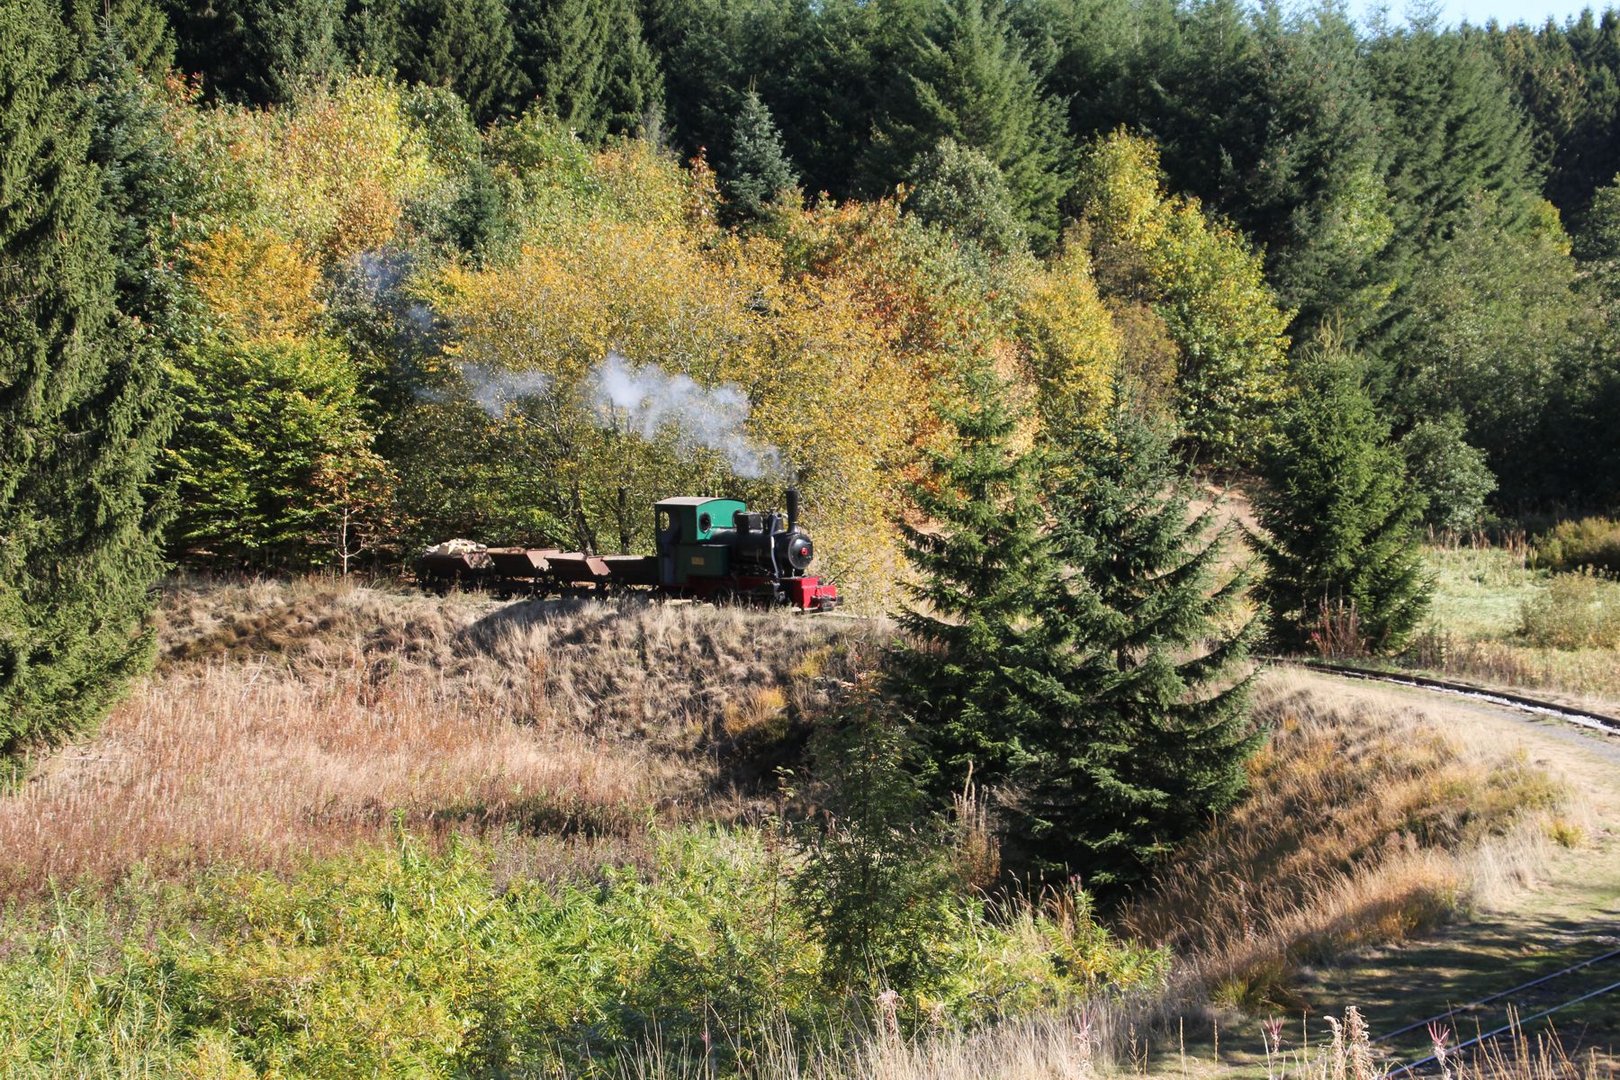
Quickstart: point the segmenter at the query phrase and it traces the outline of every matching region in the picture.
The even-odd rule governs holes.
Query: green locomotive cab
[[[731,573],[728,539],[734,528],[736,516],[747,511],[746,503],[734,499],[697,497],[678,497],[655,503],[656,550],[659,561],[660,583],[666,586],[684,586],[693,578],[724,577]]]

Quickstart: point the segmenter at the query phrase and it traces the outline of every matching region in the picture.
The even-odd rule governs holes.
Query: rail
[[[1481,1007],[1588,968],[1620,958],[1620,948],[1578,963],[1466,1004],[1456,1006],[1442,1013],[1422,1019],[1377,1037],[1373,1042],[1385,1042],[1412,1031],[1453,1018],[1462,1013],[1473,1011]]]
[[[1526,1017],[1516,1018],[1502,1026],[1446,1049],[1443,1054],[1437,1053],[1391,1070],[1383,1075],[1385,1080],[1410,1075],[1425,1067],[1443,1063],[1444,1058],[1482,1044],[1492,1039],[1521,1030],[1525,1024],[1549,1017],[1563,1010],[1596,998],[1620,991],[1620,982],[1615,982]]]
[[[1620,734],[1620,717],[1535,698],[1513,692],[1408,673],[1366,668],[1294,657],[1261,657],[1265,662],[1348,678],[1405,686],[1483,702],[1518,711],[1560,719],[1584,728],[1607,734]]]
[[[1265,661],[1347,678],[1405,686],[1469,699],[1532,714],[1551,717],[1608,735],[1620,735],[1620,718],[1506,691],[1420,675],[1287,657],[1264,657]],[[1421,1070],[1444,1063],[1444,1058],[1522,1029],[1525,1024],[1548,1018],[1566,1009],[1620,991],[1620,982],[1613,982],[1525,1017],[1516,1017],[1508,1023],[1439,1052],[1395,1068],[1385,1074],[1385,1080],[1413,1075]],[[1620,949],[1615,949],[1537,978],[1387,1032],[1372,1041],[1382,1043],[1427,1026],[1447,1020],[1582,971],[1620,959]]]

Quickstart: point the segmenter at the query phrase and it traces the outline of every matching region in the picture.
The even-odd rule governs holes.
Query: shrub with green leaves
[[[1558,649],[1576,649],[1586,647],[1612,648],[1620,645],[1620,584],[1588,573],[1554,575],[1546,589],[1524,602],[1521,609],[1520,634],[1534,645]]]
[[[343,347],[326,337],[241,343],[221,339],[196,348],[175,368],[175,380],[184,408],[186,438],[169,449],[183,505],[170,536],[171,545],[196,559],[260,567],[317,565],[331,559],[333,522],[340,521],[344,505],[365,505],[367,514],[382,512],[388,503],[388,469],[371,451],[372,434],[361,415],[362,403],[355,370]]]
[[[1556,571],[1565,571],[1587,568],[1608,573],[1620,573],[1620,522],[1607,517],[1589,517],[1561,522],[1534,542],[1535,563]]]
[[[655,1039],[666,1052],[702,1057],[725,1073],[784,1026],[799,1036],[853,1019],[849,1003],[871,1003],[879,985],[857,984],[850,997],[827,990],[825,951],[783,880],[798,869],[786,845],[769,844],[761,832],[708,830],[663,834],[651,868],[609,867],[590,880],[496,882],[492,849],[454,843],[441,855],[426,854],[415,842],[315,864],[291,878],[223,870],[151,898],[150,883],[106,901],[64,894],[47,910],[12,912],[2,925],[8,949],[0,958],[0,1074],[9,1077],[134,1074],[353,1076],[615,1075],[615,1057]],[[1118,942],[1071,903],[1063,918],[1024,909],[996,920],[982,899],[952,893],[937,898],[936,981],[900,1004],[906,1019],[972,1024],[1006,1014],[1061,1006],[1110,987],[1154,986],[1164,975],[1165,955]]]
[[[903,727],[873,713],[857,712],[842,723],[819,730],[813,745],[819,813],[800,827],[798,841],[807,858],[794,880],[794,895],[825,946],[828,984],[844,990],[872,977],[902,992],[934,987],[942,975],[942,943],[956,930],[951,921],[961,906],[953,901],[960,885],[944,844],[944,822],[932,812],[909,757],[915,750]]]
[[[1496,490],[1496,480],[1487,463],[1484,452],[1466,442],[1466,421],[1459,412],[1450,412],[1435,420],[1421,420],[1398,442],[1414,484],[1427,500],[1424,521],[1430,528],[1456,534],[1465,534],[1478,528],[1484,520],[1487,498]]]

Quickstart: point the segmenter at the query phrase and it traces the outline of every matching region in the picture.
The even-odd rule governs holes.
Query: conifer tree
[[[868,157],[869,189],[882,193],[898,181],[913,179],[917,162],[944,137],[982,153],[1002,171],[1013,194],[1021,218],[1037,248],[1049,246],[1057,238],[1058,200],[1066,187],[1070,152],[1061,103],[1046,96],[1001,7],[984,0],[946,0],[938,9],[934,24],[915,40],[908,54],[902,57],[889,111],[879,119],[879,134]]]
[[[1248,720],[1248,678],[1242,671],[1254,624],[1226,628],[1247,579],[1242,573],[1218,582],[1218,563],[1230,535],[1212,526],[1213,509],[1192,516],[1169,434],[1137,417],[1121,394],[1104,429],[1080,429],[1056,460],[1050,500],[1053,552],[1064,568],[1064,586],[1046,611],[1047,639],[1068,649],[1039,728],[1026,745],[1032,759],[1023,767],[1015,832],[1031,869],[1044,874],[1081,872],[1088,884],[1106,888],[1128,883],[1208,815],[1232,804],[1243,790],[1246,762],[1263,736]]]
[[[1326,344],[1305,364],[1302,392],[1285,415],[1264,466],[1266,485],[1254,502],[1262,532],[1251,537],[1266,568],[1254,591],[1268,605],[1270,637],[1279,648],[1298,649],[1355,631],[1361,646],[1376,652],[1400,648],[1426,611],[1432,583],[1423,572],[1418,530],[1425,504],[1407,475],[1404,459],[1390,440],[1389,424],[1376,410],[1364,386],[1360,360]]]
[[[1495,214],[1494,231],[1515,236],[1532,234],[1541,226],[1529,130],[1500,70],[1483,41],[1475,36],[1438,32],[1430,21],[1419,21],[1407,28],[1378,37],[1368,50],[1368,64],[1379,108],[1393,231],[1384,258],[1385,272],[1397,287],[1379,325],[1364,339],[1388,357],[1400,355],[1410,335],[1426,326],[1426,313],[1406,293],[1407,286],[1483,197],[1488,197]]]
[[[969,775],[993,789],[1027,763],[1026,735],[1035,727],[1045,651],[1036,612],[1052,582],[1032,457],[1014,448],[1015,417],[1004,400],[1004,388],[994,375],[980,370],[967,378],[968,405],[944,413],[958,440],[954,450],[933,454],[933,482],[912,492],[926,524],[902,524],[907,558],[920,580],[913,590],[918,604],[899,617],[912,638],[892,658],[889,686],[897,703],[916,723],[928,784],[938,796],[960,790]]]
[[[754,90],[750,89],[744,95],[732,130],[728,152],[718,173],[732,216],[740,220],[758,220],[764,216],[767,206],[782,192],[793,187],[798,178],[783,149],[781,138],[768,108]]]
[[[348,0],[339,32],[339,39],[345,55],[353,62],[358,70],[374,74],[385,74],[398,69],[403,29],[403,13],[397,0]]]
[[[517,63],[527,81],[527,92],[584,139],[595,143],[609,135],[635,132],[657,108],[662,89],[656,62],[647,44],[634,0],[519,0],[512,6]]]
[[[598,114],[604,135],[655,132],[662,121],[664,102],[663,78],[655,54],[647,41],[637,0],[614,0],[598,8],[606,29],[607,49],[605,83],[598,99]]]
[[[161,570],[148,482],[169,422],[157,358],[142,349],[116,305],[116,273],[100,175],[87,162],[91,121],[82,92],[74,85],[73,44],[56,9],[42,0],[22,0],[0,7],[0,157],[7,169],[0,191],[0,753],[67,736],[95,722],[150,653],[140,625],[149,608],[148,589]]]
[[[207,91],[232,100],[264,105],[287,102],[306,83],[328,80],[342,69],[341,35],[343,10],[341,0],[223,0],[201,5],[179,0],[166,0],[178,40],[177,61],[185,73],[202,73]]]
[[[514,63],[515,42],[511,22],[504,0],[407,0],[402,9],[397,43],[399,74],[408,81],[452,88],[465,102],[479,121],[486,122],[510,109],[518,99],[522,79]]]
[[[174,253],[181,247],[181,224],[195,206],[195,192],[165,127],[161,92],[150,77],[159,72],[141,68],[141,55],[150,53],[150,43],[131,42],[120,24],[106,18],[85,29],[90,127],[89,160],[99,168],[111,229],[111,250],[116,260],[117,300],[120,310],[136,319],[143,332],[159,341],[178,333],[183,289]]]
[[[174,61],[176,39],[160,0],[69,0],[68,26],[92,55],[98,41],[105,37],[118,41],[122,52],[134,69],[154,79],[166,74]]]

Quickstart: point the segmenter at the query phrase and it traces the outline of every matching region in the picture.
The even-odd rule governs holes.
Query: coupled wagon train
[[[752,511],[743,500],[684,496],[655,503],[655,555],[602,555],[545,548],[492,547],[456,540],[430,548],[416,561],[417,578],[423,585],[441,590],[457,586],[490,589],[501,595],[578,595],[638,590],[711,602],[785,606],[802,611],[828,611],[841,601],[836,585],[808,572],[814,557],[814,542],[799,524],[799,492],[791,488],[786,491],[786,513]]]

